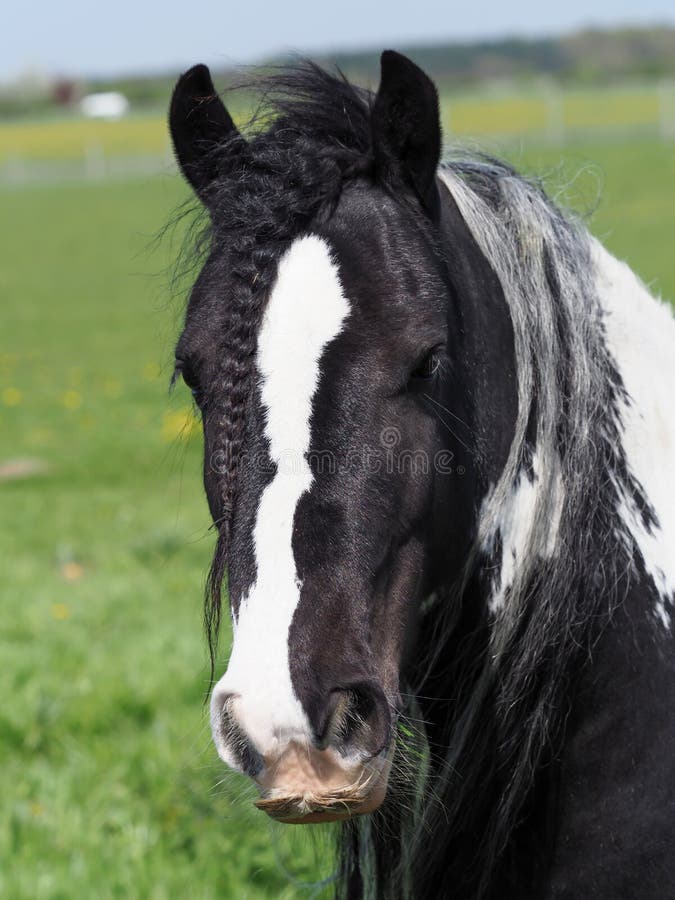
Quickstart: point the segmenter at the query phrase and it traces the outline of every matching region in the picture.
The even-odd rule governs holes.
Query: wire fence
[[[175,173],[176,167],[173,158],[167,154],[106,154],[102,145],[96,144],[85,146],[81,157],[77,158],[47,160],[15,157],[5,160],[0,166],[0,184],[6,188],[19,187],[34,184],[45,184],[67,182],[100,182]]]
[[[470,94],[441,96],[441,114],[445,139],[449,143],[466,141],[505,145],[515,142],[536,145],[564,146],[597,141],[627,141],[645,138],[675,143],[675,80],[668,79],[654,85],[598,90],[564,91],[552,84],[545,84],[537,89],[518,93],[501,88]],[[3,141],[3,133],[11,134],[12,125],[0,125],[0,186],[7,187],[56,182],[93,182],[175,173],[175,167],[162,118],[157,117],[143,122],[143,129],[152,135],[151,145],[154,149],[137,152],[139,119],[105,124],[99,135],[80,131],[81,121],[61,122],[58,127],[58,141],[54,140],[53,124],[37,125],[23,148],[21,142]],[[56,153],[50,154],[50,141],[55,145]],[[44,139],[40,142],[40,127],[44,129]]]

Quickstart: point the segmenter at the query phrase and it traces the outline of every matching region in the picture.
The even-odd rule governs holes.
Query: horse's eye
[[[197,378],[192,367],[186,361],[181,359],[176,361],[176,367],[174,373],[174,380],[180,377],[191,392],[197,404],[201,406],[202,395]]]
[[[435,376],[440,366],[440,359],[438,351],[434,349],[430,351],[423,357],[419,361],[411,373],[410,377],[410,381],[427,381]]]

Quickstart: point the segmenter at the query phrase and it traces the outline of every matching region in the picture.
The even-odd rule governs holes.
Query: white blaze
[[[260,753],[273,753],[290,739],[310,737],[307,719],[292,686],[289,665],[289,629],[301,594],[292,547],[293,520],[298,502],[311,485],[312,476],[306,456],[309,450],[312,403],[321,375],[320,361],[325,348],[340,332],[350,309],[327,243],[316,236],[304,236],[294,242],[279,263],[277,279],[270,296],[258,338],[257,367],[271,458],[278,469],[261,496],[253,534],[257,576],[247,596],[242,598],[234,628],[234,642],[228,669],[213,691],[212,714],[218,715],[223,695],[240,695],[234,707],[239,722]],[[218,746],[222,756],[230,761],[226,748]]]
[[[598,274],[598,292],[603,308],[608,345],[630,399],[621,408],[623,431],[622,442],[630,471],[641,485],[660,525],[650,533],[645,527],[632,499],[624,496],[620,512],[644,559],[646,569],[660,593],[655,613],[667,628],[670,624],[670,608],[675,590],[675,322],[670,308],[652,297],[644,285],[626,264],[616,259],[595,240],[592,250]]]

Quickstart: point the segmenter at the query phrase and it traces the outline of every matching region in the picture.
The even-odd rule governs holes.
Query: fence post
[[[659,84],[658,90],[659,102],[659,130],[661,138],[666,141],[675,140],[675,81],[671,78],[663,78]]]
[[[28,178],[25,161],[19,157],[11,157],[7,159],[5,166],[6,182],[12,185],[22,184],[27,182]]]
[[[89,142],[85,148],[85,176],[91,180],[99,180],[103,178],[105,174],[105,159],[103,146],[98,142]]]
[[[557,145],[563,145],[565,138],[564,92],[556,83],[551,82],[548,86],[545,97],[547,114],[546,132],[550,143]]]

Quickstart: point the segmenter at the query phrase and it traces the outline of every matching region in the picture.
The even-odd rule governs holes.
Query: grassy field
[[[202,701],[206,684],[205,651],[201,636],[201,586],[213,543],[200,481],[200,449],[186,390],[167,396],[172,343],[181,315],[180,297],[171,302],[166,269],[175,249],[167,239],[153,251],[152,239],[184,195],[177,179],[159,178],[124,182],[29,188],[0,192],[2,332],[0,339],[0,536],[0,797],[0,896],[11,898],[285,898],[321,895],[299,882],[330,875],[332,861],[324,846],[328,833],[273,826],[251,807],[251,792],[237,779],[226,779],[210,745]],[[565,156],[565,168],[556,171],[561,151],[518,152],[517,162],[551,172],[551,181],[568,185],[562,195],[586,211],[600,201],[591,227],[661,293],[675,298],[675,205],[669,185],[675,183],[673,146],[645,142],[584,146]]]
[[[46,469],[27,479],[1,482],[0,691],[0,896],[13,898],[136,897],[282,897],[295,895],[276,857],[288,862],[295,877],[306,878],[310,856],[302,830],[281,830],[270,840],[270,825],[242,796],[242,785],[217,785],[224,774],[210,747],[202,701],[206,685],[205,655],[201,635],[200,592],[213,541],[200,482],[200,442],[190,435],[191,406],[185,389],[167,397],[173,339],[180,310],[169,302],[164,271],[169,247],[148,256],[148,244],[183,195],[177,181],[159,181],[32,190],[2,194],[0,204],[4,249],[0,280],[4,314],[0,362],[0,461],[27,460]]]

